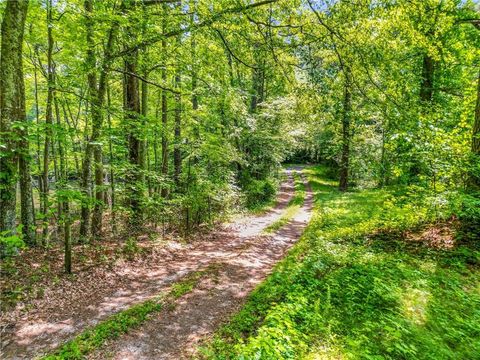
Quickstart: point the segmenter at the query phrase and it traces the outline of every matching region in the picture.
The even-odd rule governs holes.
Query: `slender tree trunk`
[[[475,116],[474,123],[472,131],[472,140],[471,151],[475,161],[480,162],[480,71],[478,76],[477,93],[477,98],[475,110]],[[470,174],[470,188],[473,190],[480,190],[480,175],[478,172]]]
[[[21,213],[21,219],[23,238],[26,244],[35,245],[35,228],[34,213],[33,198],[31,178],[30,167],[30,160],[28,134],[26,128],[21,131],[21,137],[19,143],[20,147],[19,156],[20,189]]]
[[[58,153],[59,165],[58,172],[56,176],[57,186],[64,188],[66,187],[67,174],[66,173],[65,149],[64,146],[65,138],[64,134],[65,134],[63,126],[61,119],[60,111],[57,97],[54,98],[55,114],[57,130],[55,135]],[[58,217],[60,220],[63,216],[64,205],[63,201],[58,201]],[[58,227],[59,231],[61,228],[59,225]]]
[[[103,179],[104,175],[102,147],[100,142],[102,133],[103,123],[103,108],[105,100],[108,79],[109,69],[113,47],[118,31],[119,22],[114,22],[109,30],[102,61],[99,78],[97,84],[97,75],[94,36],[94,25],[92,21],[93,11],[93,0],[85,0],[84,6],[85,6],[87,29],[87,42],[88,46],[86,62],[89,64],[88,83],[92,124],[91,136],[86,145],[82,175],[82,189],[84,196],[88,198],[90,193],[91,163],[93,154],[95,170],[95,202],[91,222],[91,231],[93,236],[97,238],[101,236],[104,203],[105,199],[103,185]],[[82,214],[80,231],[83,238],[88,236],[90,210],[88,204],[82,205]]]
[[[168,121],[167,94],[164,89],[162,92],[161,106],[162,104],[162,137],[161,141],[162,149],[162,164],[161,173],[165,179],[168,175]],[[164,59],[164,65],[162,69],[161,75],[163,84],[166,84],[167,78],[166,59]],[[163,186],[161,192],[162,197],[166,197],[168,193],[167,187]],[[166,42],[163,38],[162,43],[162,53],[165,54],[166,50]],[[165,33],[165,28],[163,30]]]
[[[64,259],[65,271],[68,275],[72,273],[72,254],[71,231],[71,220],[68,201],[67,203],[66,201],[64,209],[64,218],[65,216],[64,225]]]
[[[128,152],[129,161],[132,166],[132,169],[128,178],[128,184],[130,196],[130,207],[133,213],[134,223],[137,224],[140,217],[142,195],[141,184],[139,184],[141,170],[141,141],[136,124],[139,122],[140,108],[139,87],[138,78],[132,74],[136,74],[138,51],[134,51],[131,55],[127,56],[125,63],[126,75],[126,108],[125,119],[128,131]]]
[[[179,190],[180,182],[180,177],[182,165],[181,144],[181,117],[182,107],[180,90],[181,82],[181,78],[180,71],[177,67],[175,77],[175,89],[179,92],[175,94],[176,105],[175,110],[174,141],[174,180],[177,192]],[[180,47],[181,43],[181,39],[177,37],[177,46]],[[179,66],[179,64],[176,65]]]
[[[29,0],[7,1],[4,11],[1,30],[0,71],[0,132],[5,135],[0,142],[4,148],[0,160],[0,231],[5,231],[11,234],[16,234],[16,187],[18,176],[19,155],[17,150],[26,139],[25,133],[16,134],[13,126],[26,122],[25,99],[22,52],[24,29]],[[27,182],[30,175],[28,169],[28,157],[25,154],[21,155],[23,181]],[[24,224],[24,228],[34,224],[28,223]],[[22,139],[19,144],[17,138],[18,134]],[[22,207],[27,205],[22,202]],[[29,191],[25,187],[23,191]]]
[[[54,42],[53,37],[52,0],[48,0],[47,3],[47,56],[47,98],[46,109],[45,132],[43,163],[42,183],[43,183],[42,195],[43,235],[43,244],[48,246],[49,240],[49,221],[48,217],[49,205],[49,175],[50,153],[52,145],[53,113],[53,102],[55,82],[55,72],[53,60],[53,50]]]
[[[161,91],[158,91],[157,94],[156,106],[155,111],[155,127],[153,144],[154,160],[154,169],[157,173],[160,169],[159,165],[158,146],[158,134],[159,126],[158,122],[160,118],[160,107],[161,95]]]
[[[340,165],[339,191],[348,191],[349,175],[350,142],[351,134],[350,126],[351,106],[351,88],[350,73],[348,69],[345,69],[344,72],[345,76],[344,93],[343,105],[342,124],[342,149]]]
[[[41,194],[43,189],[41,155],[41,148],[40,125],[40,113],[39,108],[38,87],[37,64],[35,60],[34,65],[34,77],[35,99],[35,109],[37,130],[36,139],[36,157],[38,176],[37,175],[38,187],[38,192],[40,195],[40,209],[44,208],[43,207],[42,198]]]
[[[115,194],[115,181],[113,165],[114,157],[113,152],[112,135],[112,131],[111,116],[109,111],[107,117],[109,133],[109,154],[110,176],[110,180],[111,202],[111,217],[112,231],[115,235],[116,231],[116,223]],[[110,109],[111,103],[110,92],[110,88],[107,84],[107,108]]]
[[[57,186],[63,190],[67,190],[68,177],[67,168],[67,151],[65,146],[66,140],[66,129],[61,120],[60,110],[57,96],[54,99],[57,126],[59,133],[56,137],[57,139],[57,143],[59,162],[59,178],[57,179]],[[63,224],[64,248],[64,267],[65,273],[70,274],[72,273],[72,255],[71,232],[71,218],[68,197],[62,197],[59,201],[59,205],[61,210],[59,214],[60,224]],[[66,114],[64,111],[64,118],[66,121]]]
[[[142,127],[145,128],[147,123],[147,119],[149,111],[148,103],[149,99],[149,92],[148,83],[143,80],[141,86],[142,90],[141,97],[142,95],[141,103],[142,123]],[[149,143],[146,139],[142,139],[141,148],[141,168],[150,171]],[[148,194],[151,195],[152,193],[152,188],[150,178],[150,176],[148,176],[146,181],[148,186]],[[144,78],[147,79],[148,77],[148,73],[145,73]],[[142,175],[143,180],[145,183],[145,175]]]
[[[197,65],[197,46],[196,37],[194,32],[192,32],[191,37],[191,97],[193,124],[193,134],[197,141],[200,137],[200,128],[199,119],[197,113],[199,106],[199,101],[197,91],[198,76],[197,73],[198,72]],[[194,22],[197,9],[197,0],[191,0],[190,4],[191,10],[190,22],[190,26],[194,26],[195,20]],[[191,163],[191,156],[189,159],[189,167]],[[188,176],[187,183],[187,187],[190,180]],[[190,174],[190,170],[188,173]]]
[[[173,153],[174,171],[174,180],[176,191],[180,191],[180,176],[182,168],[181,141],[181,123],[182,105],[182,101],[180,92],[181,82],[181,72],[180,68],[181,64],[177,61],[175,73],[174,78],[174,85],[177,92],[175,95],[174,136],[174,149]],[[181,35],[176,37],[176,45],[177,49],[180,49],[182,45],[182,39]],[[182,1],[180,0],[176,5],[178,9],[182,9]]]
[[[98,97],[97,81],[95,68],[96,64],[93,21],[92,19],[93,13],[93,0],[85,0],[84,4],[85,14],[87,51],[85,63],[88,70],[87,78],[88,88],[88,94],[90,101],[90,111],[93,119],[93,114]],[[97,131],[92,120],[92,136],[86,139],[85,153],[82,166],[81,188],[84,198],[81,209],[80,236],[84,240],[88,237],[88,233],[90,226],[90,206],[89,202],[91,191],[91,166],[93,151],[92,143],[96,140],[93,133]],[[86,132],[88,135],[88,126]]]
[[[386,185],[388,185],[387,175],[388,171],[387,167],[388,167],[387,161],[386,150],[386,135],[385,122],[383,122],[382,125],[382,131],[381,149],[380,170],[380,179],[379,183],[380,187],[382,187]]]

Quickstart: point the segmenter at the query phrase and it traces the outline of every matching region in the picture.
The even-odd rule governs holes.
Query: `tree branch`
[[[177,36],[206,26],[212,25],[215,21],[219,20],[223,16],[229,14],[234,14],[243,12],[251,9],[278,2],[280,0],[265,0],[243,6],[238,6],[229,8],[219,12],[211,16],[210,18],[191,26],[186,27],[181,29],[174,30],[163,34],[160,34],[149,39],[143,41],[130,48],[124,50],[115,55],[115,57],[119,57],[124,56],[136,50],[146,46],[152,45],[164,39]]]
[[[259,68],[252,65],[246,63],[238,57],[235,54],[231,49],[228,44],[226,40],[222,34],[218,29],[215,29],[222,41],[226,49],[232,56],[234,58],[239,62],[245,66],[247,67],[255,70]]]
[[[166,91],[176,94],[181,94],[181,93],[175,90],[151,81],[141,76],[134,73],[119,69],[109,69],[112,71],[123,74],[135,77],[144,82],[151,85]]]

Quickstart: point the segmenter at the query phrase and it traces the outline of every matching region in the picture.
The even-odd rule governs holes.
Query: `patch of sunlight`
[[[342,360],[347,358],[338,347],[334,346],[331,344],[321,344],[323,345],[318,345],[313,348],[309,354],[304,357],[305,360]]]
[[[360,263],[366,264],[375,262],[379,262],[385,259],[383,254],[378,254],[373,252],[367,251],[365,251],[362,255],[357,258],[357,261]]]
[[[419,266],[420,270],[431,273],[433,273],[436,271],[437,267],[436,263],[429,261],[424,260],[419,263]]]
[[[463,290],[468,293],[470,293],[480,295],[480,282],[476,282],[473,284],[466,284],[463,286]]]
[[[401,307],[403,315],[414,324],[421,325],[425,324],[427,318],[427,314],[426,314],[429,301],[431,297],[431,294],[429,290],[424,288],[423,289],[417,288],[411,286],[407,286],[404,291],[401,297]]]

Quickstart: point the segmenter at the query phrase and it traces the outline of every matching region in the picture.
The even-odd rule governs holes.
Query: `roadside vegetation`
[[[480,248],[478,242],[462,241],[461,230],[457,229],[457,222],[450,217],[451,208],[433,209],[428,194],[413,194],[393,188],[354,191],[345,193],[337,191],[337,182],[327,177],[326,168],[317,167],[306,170],[315,194],[315,214],[302,238],[264,283],[255,290],[243,307],[201,350],[202,358],[209,359],[451,359],[477,359],[480,352],[480,287]]]

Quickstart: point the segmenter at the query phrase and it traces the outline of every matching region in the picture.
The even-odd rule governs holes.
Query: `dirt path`
[[[275,263],[283,257],[286,250],[299,238],[311,216],[313,197],[309,186],[304,205],[291,221],[272,236],[258,236],[252,244],[243,250],[233,252],[222,256],[219,276],[213,280],[208,278],[203,280],[196,289],[182,298],[173,311],[161,313],[141,327],[115,341],[106,348],[90,357],[90,359],[140,360],[147,359],[180,359],[192,356],[199,341],[212,332],[233,313],[237,311],[248,294],[268,275]],[[262,223],[264,228],[268,223]]]
[[[163,256],[156,258],[154,264],[148,263],[143,266],[127,266],[114,270],[123,280],[118,287],[108,283],[102,291],[87,289],[76,295],[68,292],[65,296],[70,297],[58,300],[58,294],[37,302],[37,309],[25,314],[2,338],[4,359],[30,359],[41,353],[51,350],[86,328],[95,324],[112,314],[153,297],[164,291],[174,282],[191,272],[204,269],[211,264],[219,264],[221,270],[215,281],[208,279],[202,280],[195,290],[180,299],[175,311],[163,312],[140,328],[108,346],[106,350],[92,356],[101,359],[108,357],[116,359],[178,359],[192,351],[198,340],[215,329],[226,317],[237,309],[238,305],[255,286],[265,278],[273,266],[299,237],[310,218],[312,203],[312,194],[308,189],[305,203],[292,221],[272,236],[261,235],[262,230],[280,217],[293,194],[293,180],[291,171],[287,169],[288,179],[282,186],[275,209],[263,215],[241,219],[216,231],[207,239],[188,246],[165,248]],[[54,303],[49,305],[49,298]]]

